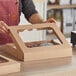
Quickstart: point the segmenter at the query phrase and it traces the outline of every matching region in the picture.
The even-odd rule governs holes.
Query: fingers
[[[52,20],[55,24],[56,22],[56,20],[52,18],[51,17],[51,22]]]
[[[4,22],[2,21],[0,21],[3,26],[7,29],[9,29],[8,25]]]
[[[8,25],[2,21],[0,21],[0,32],[5,33],[9,33],[8,29],[9,29]]]
[[[7,33],[2,29],[0,28],[0,33]]]
[[[56,20],[52,18],[49,18],[46,22],[52,23],[56,23]]]

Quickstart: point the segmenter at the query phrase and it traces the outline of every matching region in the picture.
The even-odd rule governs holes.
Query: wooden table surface
[[[50,66],[49,61],[45,62],[43,63],[45,64],[38,64],[40,63],[37,64],[33,63],[29,65],[28,64],[24,62],[20,62],[21,64],[21,72],[15,73],[4,75],[0,75],[1,76],[76,76],[76,47],[74,48],[73,49],[73,53],[72,62],[68,64],[55,66]],[[8,70],[8,69],[7,68],[7,70]]]

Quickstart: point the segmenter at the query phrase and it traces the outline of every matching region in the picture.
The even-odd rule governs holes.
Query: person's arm
[[[49,20],[43,21],[40,15],[36,13],[37,14],[33,14],[29,19],[29,20],[32,24],[39,23],[56,23],[56,20],[52,18],[47,19]]]
[[[38,17],[36,18],[40,20],[41,23],[42,20],[40,16],[38,14],[37,10],[35,8],[35,4],[34,6],[33,0],[22,0],[22,11],[26,19],[31,23],[35,23],[35,19],[33,18]],[[36,21],[37,23],[37,20]]]
[[[38,13],[33,14],[29,19],[29,23],[30,22],[33,24],[39,23],[43,23],[44,22],[41,17]]]
[[[48,19],[47,21],[43,21],[43,20],[39,14],[38,14],[37,10],[36,10],[32,0],[22,0],[22,11],[24,14],[26,18],[29,22],[33,24],[46,22],[51,22],[49,23],[53,22],[57,22],[52,18]]]

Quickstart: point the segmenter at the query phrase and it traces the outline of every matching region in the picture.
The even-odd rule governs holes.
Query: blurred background
[[[66,38],[67,39],[68,37],[69,42],[71,37],[71,32],[74,31],[76,31],[76,0],[33,0],[33,1],[35,5],[37,10],[43,19],[44,21],[50,18],[54,18],[57,22],[57,26],[64,35]],[[39,40],[37,41],[42,40],[44,40],[50,37],[51,34],[52,36],[52,31],[48,30],[40,31],[33,30],[30,34],[29,31],[25,34],[27,34],[26,38],[27,37],[26,39],[24,35],[23,37],[23,34],[20,34],[23,40],[26,41],[34,41]],[[21,14],[20,20],[21,18],[20,25],[30,24],[27,20],[26,21],[23,14]],[[28,39],[31,35],[31,39],[28,40]]]

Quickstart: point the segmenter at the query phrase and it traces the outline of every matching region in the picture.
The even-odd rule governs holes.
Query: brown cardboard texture
[[[6,52],[20,60],[27,61],[36,61],[45,60],[49,59],[52,60],[60,58],[62,59],[63,58],[72,58],[72,49],[68,43],[63,35],[57,27],[58,26],[54,23],[43,23],[41,24],[34,24],[29,26],[29,25],[24,26],[26,25],[18,26],[12,26],[9,28],[10,34],[11,37],[14,43],[15,44],[6,44],[4,48]],[[43,40],[44,41],[39,41],[27,43],[26,42],[24,43],[20,37],[19,34],[19,32],[21,32],[25,30],[29,30],[29,31],[33,29],[42,30],[49,29],[47,30],[51,30],[52,29],[57,37],[61,43],[57,45],[56,46],[57,42],[56,44],[53,40],[48,41],[50,40],[45,41]],[[44,46],[40,47],[42,46],[38,47],[34,47],[30,48],[30,43],[33,47],[35,45],[39,45],[39,43],[43,43],[44,42],[51,42],[55,45],[51,46]]]
[[[20,63],[17,62],[11,59],[4,56],[0,55],[0,75],[12,73],[16,72],[20,72]]]

